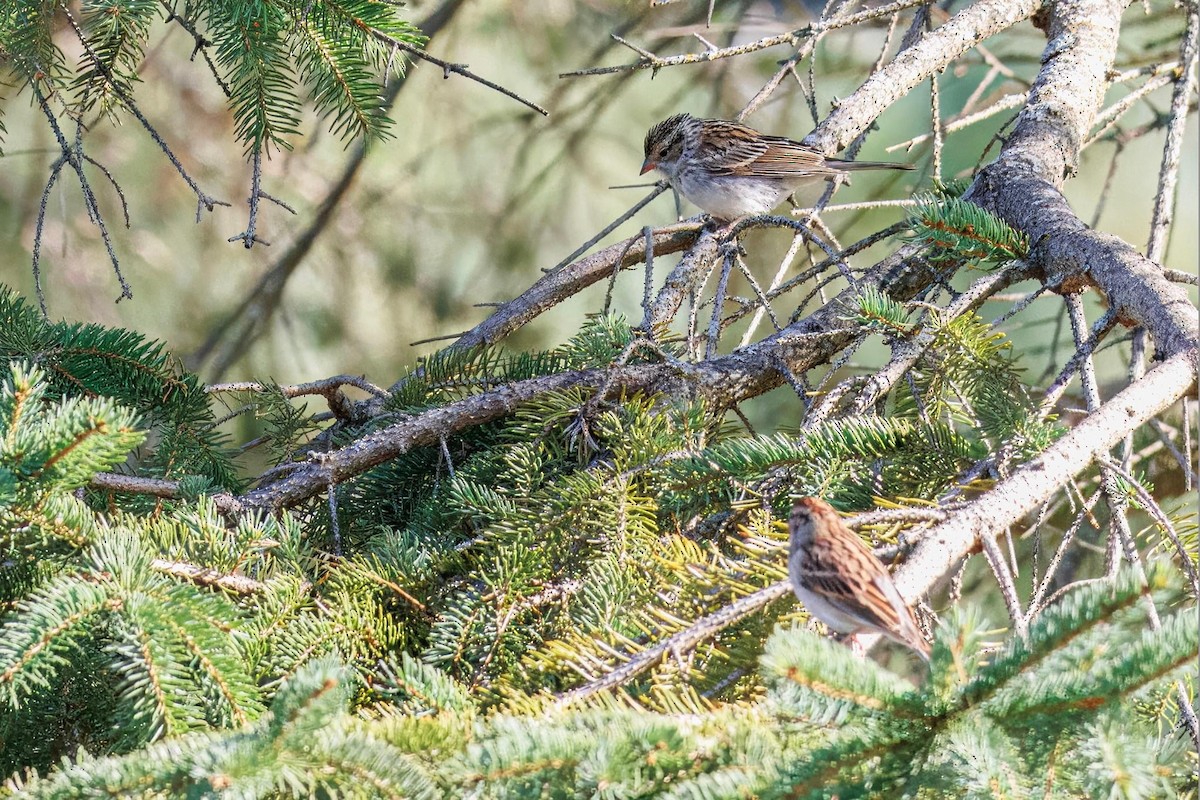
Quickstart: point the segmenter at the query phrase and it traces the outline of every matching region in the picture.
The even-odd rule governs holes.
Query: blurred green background
[[[134,300],[114,303],[119,290],[97,231],[84,214],[75,177],[66,171],[51,195],[41,264],[50,317],[128,327],[163,341],[207,380],[267,379],[290,384],[342,373],[362,374],[385,387],[437,345],[410,346],[410,342],[466,330],[489,313],[475,304],[511,299],[649,190],[607,187],[638,182],[643,134],[652,123],[679,110],[707,116],[734,116],[791,52],[786,46],[710,64],[631,74],[559,79],[559,73],[597,65],[633,62],[637,56],[608,39],[612,30],[663,55],[703,49],[694,32],[722,46],[800,27],[812,16],[800,2],[718,2],[712,28],[704,27],[707,0],[668,3],[540,0],[518,3],[467,1],[427,47],[436,56],[459,63],[550,109],[547,119],[476,83],[418,63],[393,108],[394,138],[372,144],[364,167],[326,229],[289,281],[265,332],[219,375],[192,357],[314,216],[313,212],[340,174],[351,150],[310,117],[292,152],[275,153],[266,168],[265,190],[295,207],[296,217],[267,203],[259,220],[260,235],[272,245],[248,250],[225,239],[244,230],[250,173],[221,94],[201,62],[188,60],[193,41],[179,27],[161,22],[147,54],[137,100],[205,192],[232,203],[195,222],[195,197],[134,119],[89,119],[84,147],[118,179],[129,201],[132,228],[122,229],[115,193],[92,171]],[[27,93],[4,89],[5,154],[0,163],[0,280],[33,299],[30,261],[38,203],[58,148]],[[885,112],[858,158],[915,161],[921,169],[898,177],[864,174],[834,200],[903,199],[931,183],[929,145],[890,154],[884,148],[929,130],[928,83]],[[1142,248],[1146,242],[1163,138],[1162,129],[1123,143],[1099,226]],[[816,50],[816,103],[821,115],[862,81],[884,42],[885,26],[836,30]],[[1177,46],[1184,16],[1165,3],[1151,3],[1152,15],[1131,7],[1118,69],[1144,64]],[[1167,265],[1192,272],[1197,255],[1197,138],[1194,124],[1188,132]],[[602,308],[606,286],[599,284],[544,316],[506,342],[512,348],[551,346],[574,334],[584,315]],[[1035,75],[1045,36],[1027,22],[986,44],[1017,76],[996,81],[983,97],[1019,90]],[[790,78],[748,122],[761,130],[802,138],[814,125],[798,81]],[[1066,194],[1085,221],[1092,220],[1117,144],[1104,139],[1086,150],[1078,177],[1066,183]],[[979,160],[1009,111],[947,139],[943,176],[967,175]],[[1018,350],[1046,350],[1062,303],[1046,298],[1012,324]],[[941,116],[957,113],[988,67],[974,57],[941,78]],[[865,213],[830,213],[826,218],[844,244],[902,218],[903,210],[892,208]],[[765,231],[747,238],[748,261],[763,282],[769,280],[791,238],[786,231]],[[607,238],[605,244],[675,219],[674,205],[666,194]],[[1110,134],[1124,135],[1152,121],[1169,106],[1169,86],[1135,105]],[[641,273],[628,270],[617,283],[615,309],[640,319]],[[416,24],[435,9],[436,2],[409,3],[408,18]],[[853,260],[863,267],[895,245],[885,242]],[[858,354],[860,367],[886,355],[883,347]],[[1049,363],[1034,352],[1031,380]],[[748,297],[750,290],[735,279],[730,293]],[[990,304],[982,314],[992,319],[1005,309]],[[1129,90],[1114,86],[1106,105]],[[60,31],[60,45],[71,53],[71,39]],[[662,277],[674,258],[655,263]],[[737,330],[722,347],[729,350],[741,336]]]

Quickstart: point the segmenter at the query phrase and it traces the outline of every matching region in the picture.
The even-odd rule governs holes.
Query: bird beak
[[[639,174],[643,175],[657,167],[657,164],[653,162],[649,159],[646,159],[642,166]]]

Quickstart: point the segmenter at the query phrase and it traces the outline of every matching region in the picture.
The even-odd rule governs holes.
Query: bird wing
[[[806,175],[832,173],[836,171],[826,165],[823,157],[815,151],[799,143],[784,137],[762,135],[744,126],[732,126],[728,136],[723,138],[721,147],[712,149],[711,155],[705,158],[706,165],[712,173],[719,175],[786,179]]]
[[[891,582],[890,577],[867,548],[855,539],[862,549],[854,548],[854,557],[861,562],[861,569],[849,570],[827,563],[819,548],[811,554],[811,562],[806,570],[808,588],[839,610],[864,621],[870,621],[872,627],[880,631],[899,632],[902,621],[893,602],[888,596],[887,587],[900,601],[900,608],[909,613]],[[862,585],[852,585],[851,581],[858,582],[853,576],[860,576]]]
[[[702,159],[709,171],[717,175],[740,175],[753,174],[752,165],[767,151],[768,146],[757,132],[746,126],[734,123],[730,123],[721,131],[724,135],[707,140],[710,145],[719,142],[719,146],[697,148],[696,155]]]
[[[889,606],[891,612],[890,617],[894,622],[894,626],[889,626],[892,638],[896,638],[911,647],[928,660],[929,654],[929,646],[924,637],[911,609],[900,594],[889,574],[885,573],[872,582]]]
[[[752,164],[746,165],[747,173],[762,177],[773,177],[786,178],[806,175],[832,173],[837,170],[830,169],[820,153],[797,142],[784,137],[770,136],[761,136],[761,151]]]

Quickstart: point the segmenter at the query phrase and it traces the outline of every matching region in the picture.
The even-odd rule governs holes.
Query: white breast
[[[685,170],[676,177],[675,184],[681,194],[702,210],[720,219],[730,220],[745,216],[768,213],[790,195],[793,188],[777,181],[746,177],[739,178],[698,176],[695,170]]]

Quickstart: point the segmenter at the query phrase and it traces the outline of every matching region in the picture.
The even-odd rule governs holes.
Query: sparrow
[[[789,520],[790,531],[788,570],[794,592],[808,612],[836,632],[847,634],[866,632],[879,633],[914,650],[927,662],[930,651],[911,609],[901,596],[885,566],[844,522],[826,501],[813,497],[803,497],[796,502]]]
[[[645,136],[642,175],[656,168],[684,196],[701,209],[719,220],[731,220],[769,212],[805,183],[829,179],[858,169],[914,169],[911,164],[843,160],[827,157],[815,149],[784,137],[765,135],[743,124],[719,119],[699,119],[685,113],[670,117],[653,126]]]

